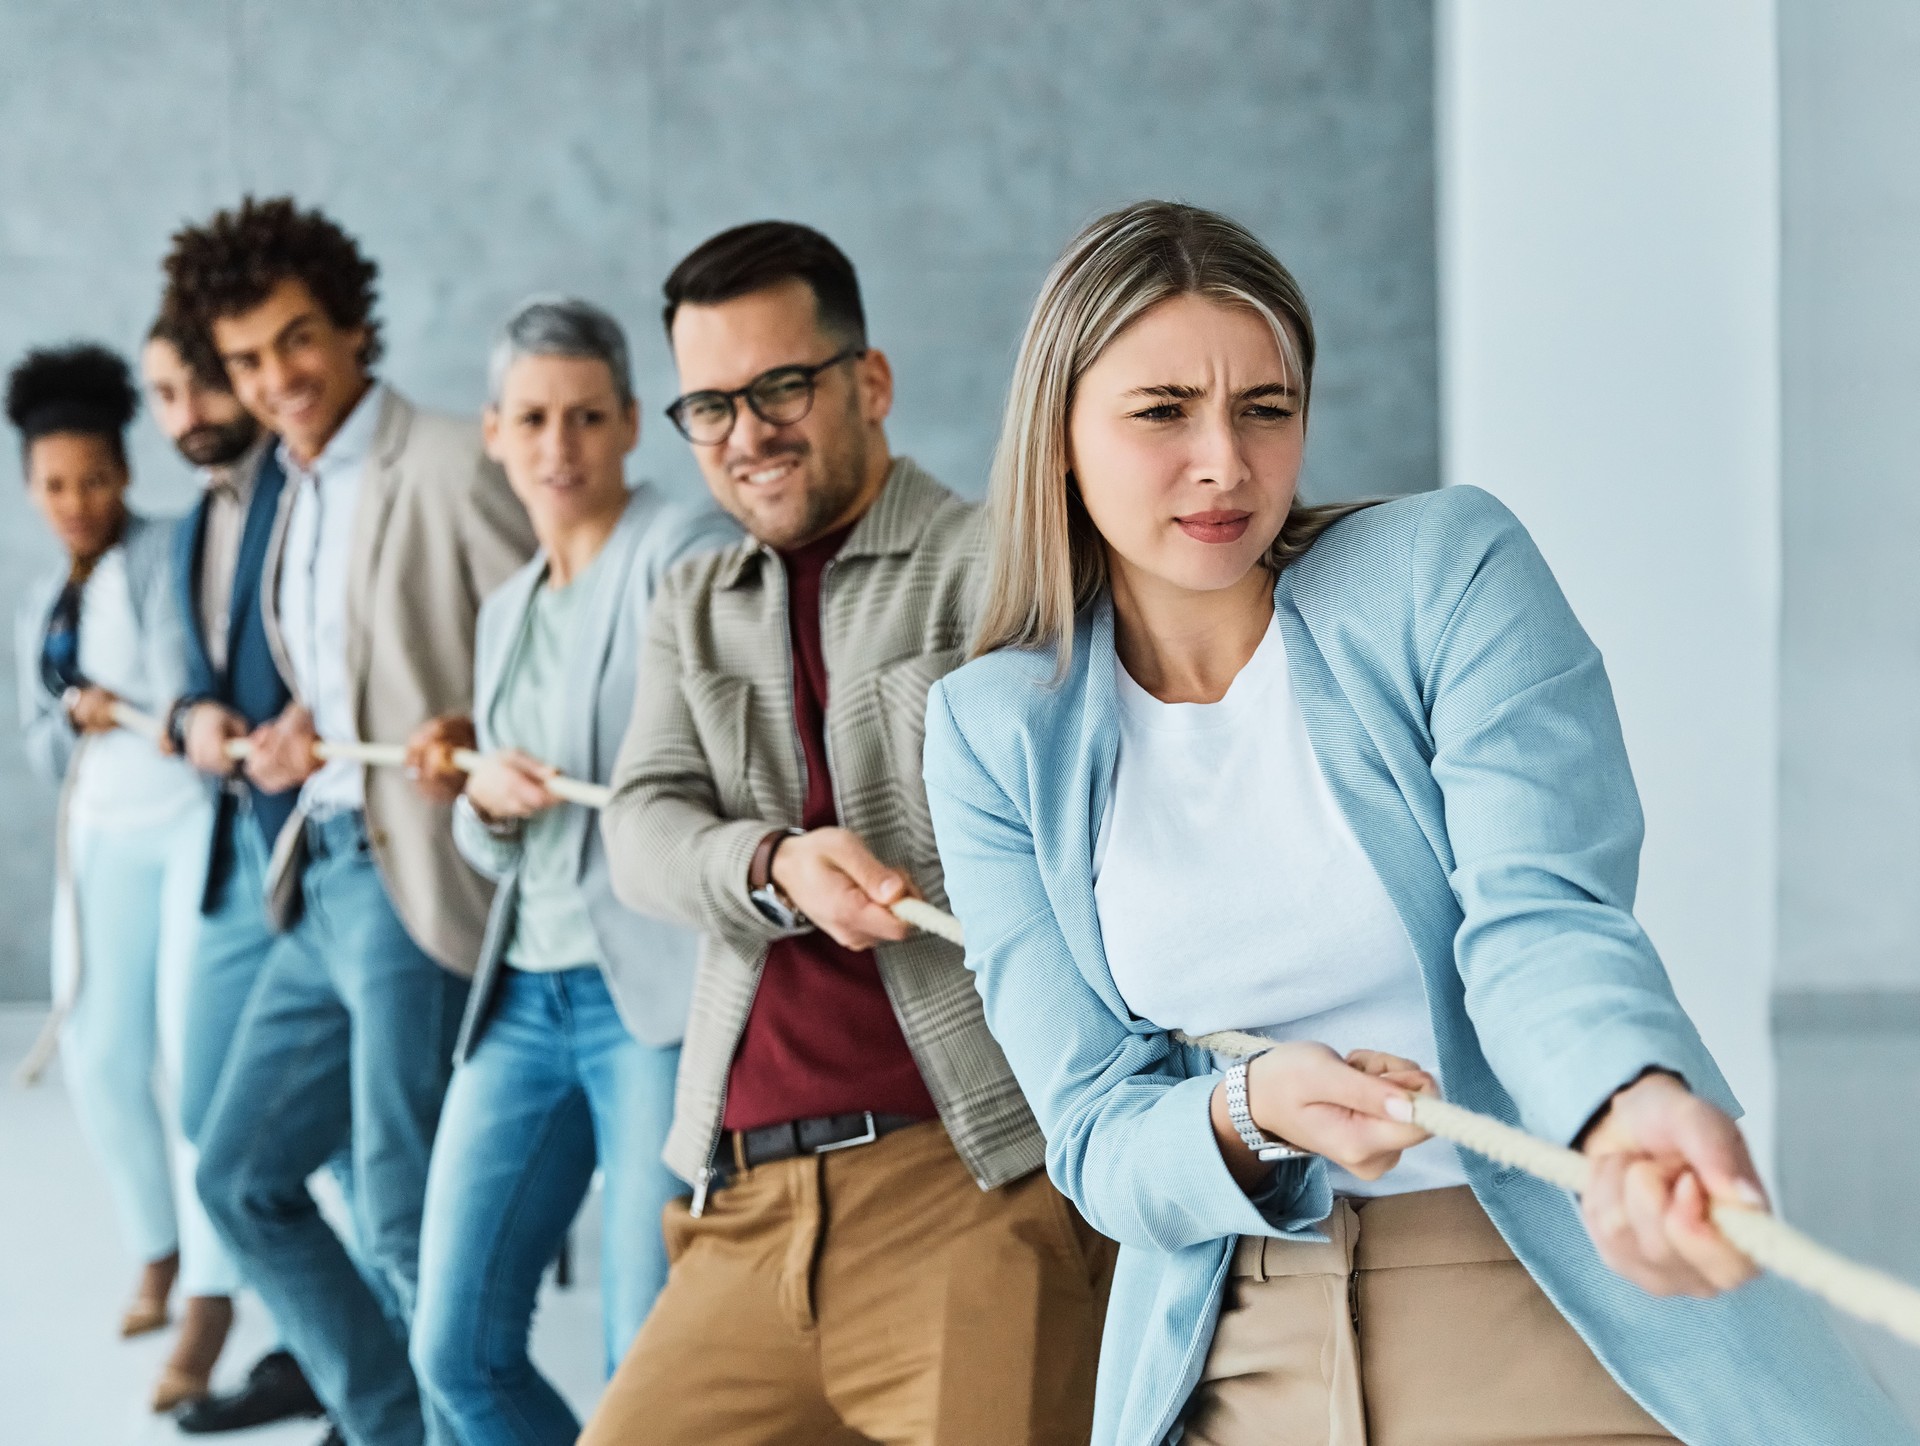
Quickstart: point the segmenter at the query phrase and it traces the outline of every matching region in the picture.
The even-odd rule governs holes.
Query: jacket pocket
[[[763,814],[749,775],[749,740],[752,685],[738,676],[705,669],[688,669],[681,675],[680,684],[695,735],[690,741],[695,753],[679,765],[710,778],[721,815],[733,818],[754,817]]]
[[[875,766],[889,785],[894,816],[885,830],[894,855],[887,860],[905,866],[923,890],[944,899],[938,853],[923,777],[926,701],[932,684],[959,666],[965,657],[960,647],[938,649],[880,668],[864,680],[880,725],[874,731],[884,752]]]

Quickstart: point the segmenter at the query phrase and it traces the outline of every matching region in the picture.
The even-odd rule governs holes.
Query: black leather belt
[[[861,1112],[849,1114],[803,1119],[734,1133],[738,1149],[737,1156],[748,1168],[804,1155],[815,1155],[871,1143],[880,1137],[921,1122],[913,1117],[885,1113]]]

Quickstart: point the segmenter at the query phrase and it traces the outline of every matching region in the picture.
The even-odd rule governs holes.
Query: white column
[[[1748,1131],[1763,1162],[1772,1158],[1773,1071],[1768,1012],[1776,957],[1777,685],[1780,533],[1777,88],[1771,0],[1619,0],[1603,5],[1517,0],[1441,0],[1438,67],[1443,466],[1448,484],[1472,483],[1498,494],[1530,527],[1608,662],[1648,820],[1638,912],[1666,960],[1680,993],[1748,1109]]]

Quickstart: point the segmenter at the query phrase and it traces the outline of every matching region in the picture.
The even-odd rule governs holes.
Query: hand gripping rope
[[[1815,1294],[1835,1307],[1920,1347],[1920,1290],[1890,1275],[1840,1256],[1764,1210],[1719,1200],[1709,1202],[1709,1217],[1724,1237],[1755,1264]],[[1425,1094],[1413,1094],[1413,1123],[1428,1133],[1576,1194],[1586,1189],[1591,1167],[1585,1156],[1478,1113]],[[891,905],[893,913],[910,926],[964,947],[963,928],[956,917],[922,900],[908,898]],[[402,765],[406,749],[400,745],[316,743],[315,755],[322,760],[347,759],[371,766]],[[1176,1033],[1183,1042],[1222,1054],[1248,1057],[1270,1047],[1270,1040],[1239,1031],[1220,1031],[1195,1038]],[[603,808],[613,794],[609,788],[556,775],[546,785],[555,796],[591,808]],[[117,703],[113,714],[119,726],[159,741],[164,730],[155,719]],[[470,773],[481,757],[468,749],[454,752],[454,766]],[[229,757],[246,757],[245,739],[228,743]]]
[[[1723,1201],[1710,1201],[1709,1216],[1724,1237],[1754,1263],[1815,1294],[1833,1306],[1920,1346],[1920,1290],[1890,1275],[1854,1262],[1823,1246],[1766,1211]],[[1592,1166],[1584,1155],[1548,1142],[1495,1119],[1421,1093],[1411,1097],[1417,1127],[1506,1166],[1515,1167],[1577,1195],[1585,1190]],[[920,900],[909,899],[892,906],[895,914],[911,925],[963,946],[963,934],[958,919]],[[1177,1035],[1187,1043],[1225,1055],[1250,1056],[1271,1047],[1272,1041],[1240,1031],[1224,1031],[1193,1038]]]
[[[356,762],[366,766],[395,767],[404,765],[406,748],[398,744],[319,742],[314,745],[314,756],[323,763],[338,760]],[[613,795],[610,788],[560,775],[545,779],[545,787],[557,798],[591,808],[603,808]],[[117,726],[159,742],[164,734],[163,725],[156,719],[119,702],[111,708]],[[470,774],[482,759],[481,753],[466,749],[454,749],[451,760],[455,768]],[[246,739],[232,739],[224,746],[227,758],[242,762],[252,751]]]

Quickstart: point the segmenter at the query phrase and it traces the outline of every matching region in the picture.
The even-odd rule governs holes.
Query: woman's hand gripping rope
[[[1920,1290],[1885,1273],[1852,1261],[1821,1245],[1757,1205],[1717,1198],[1706,1201],[1706,1214],[1722,1238],[1755,1266],[1772,1272],[1817,1295],[1842,1311],[1881,1326],[1914,1345],[1920,1345]],[[1430,1093],[1409,1093],[1410,1122],[1432,1134],[1509,1167],[1517,1168],[1578,1195],[1587,1192],[1594,1182],[1596,1163],[1585,1154],[1547,1142],[1495,1119],[1447,1102]],[[896,914],[915,927],[961,945],[965,944],[959,920],[921,900],[902,900],[894,906]],[[1225,1055],[1251,1055],[1270,1049],[1273,1041],[1237,1031],[1226,1031],[1183,1041]]]

